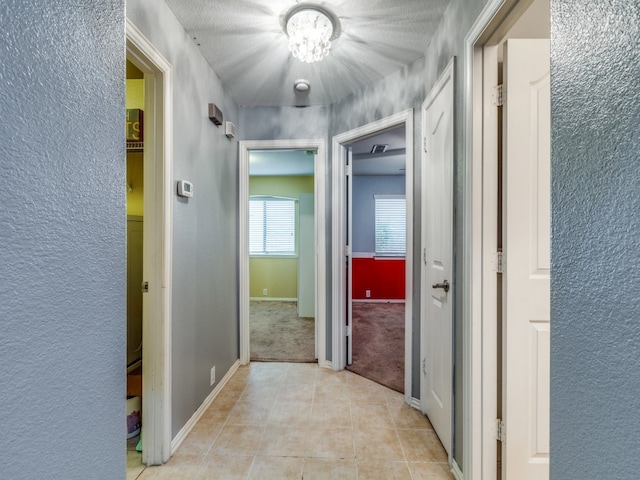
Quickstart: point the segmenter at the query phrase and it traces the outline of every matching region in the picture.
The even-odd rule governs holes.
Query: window
[[[295,200],[290,198],[267,196],[252,196],[250,199],[249,238],[250,255],[295,255]]]
[[[405,256],[406,248],[406,200],[404,195],[374,195],[375,207],[375,256]]]

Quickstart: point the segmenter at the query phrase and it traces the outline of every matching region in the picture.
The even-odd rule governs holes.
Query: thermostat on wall
[[[184,180],[180,180],[177,184],[177,192],[179,196],[188,198],[193,197],[193,186],[191,182]]]

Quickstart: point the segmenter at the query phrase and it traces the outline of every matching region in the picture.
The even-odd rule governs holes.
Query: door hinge
[[[492,105],[500,107],[504,105],[505,97],[504,89],[502,83],[493,87],[493,90],[491,96],[491,101]]]
[[[351,325],[347,325],[345,329],[345,333],[346,337],[348,337],[352,335],[352,327]]]
[[[426,358],[423,358],[422,363],[422,371],[425,376],[426,376],[427,372],[426,371]]]
[[[142,289],[141,289],[143,293],[148,293],[149,291],[149,283],[150,282],[146,281],[142,283]]]
[[[352,166],[350,165],[345,165],[345,175],[347,176],[351,176],[352,174]]]
[[[503,272],[504,266],[503,253],[502,251],[498,251],[494,253],[494,272],[502,274]]]
[[[347,245],[344,248],[344,255],[347,257],[351,256],[352,251],[351,246]]]
[[[425,248],[424,246],[423,251],[423,259],[424,265],[427,265],[426,246]]]
[[[427,138],[425,135],[423,138],[423,149],[426,154],[428,152],[427,145]]]
[[[496,419],[496,439],[504,443],[505,441],[506,435],[506,431],[504,421],[501,419]]]

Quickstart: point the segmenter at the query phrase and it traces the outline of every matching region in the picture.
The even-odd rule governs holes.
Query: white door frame
[[[463,279],[463,335],[464,431],[463,446],[465,454],[463,468],[465,479],[495,479],[497,472],[496,422],[497,404],[497,286],[495,264],[498,219],[497,214],[497,165],[498,161],[497,138],[497,110],[491,107],[492,86],[497,82],[497,73],[485,68],[489,63],[497,63],[497,49],[485,48],[490,36],[501,30],[507,30],[530,4],[532,0],[489,0],[465,38],[463,62],[464,74],[463,120],[466,182],[464,194]],[[454,472],[461,479],[460,471],[454,461]]]
[[[297,149],[304,150],[318,150],[314,163],[314,193],[315,217],[316,285],[315,316],[317,328],[316,342],[319,366],[327,367],[326,354],[326,231],[325,199],[326,181],[325,177],[326,153],[326,142],[322,139],[295,139],[293,140],[259,140],[239,142],[239,309],[240,331],[240,364],[245,365],[250,362],[250,314],[249,309],[250,287],[249,254],[249,155],[251,150]]]
[[[335,371],[343,370],[346,366],[346,334],[345,329],[346,301],[346,279],[344,273],[344,264],[346,239],[345,224],[346,199],[345,192],[345,167],[348,145],[359,139],[365,138],[383,130],[405,124],[406,160],[406,213],[407,219],[405,272],[405,402],[412,405],[411,362],[412,358],[413,252],[414,150],[414,113],[412,108],[404,111],[335,136],[332,140],[332,302],[332,366]]]
[[[168,460],[171,454],[171,281],[172,249],[172,185],[173,159],[172,136],[173,129],[172,108],[173,88],[172,67],[161,54],[135,26],[130,20],[126,18],[126,54],[145,74],[145,115],[144,184],[144,221],[153,235],[144,237],[144,255],[143,278],[150,283],[147,301],[143,301],[143,368],[142,423],[143,441],[142,462],[148,465],[162,464]]]

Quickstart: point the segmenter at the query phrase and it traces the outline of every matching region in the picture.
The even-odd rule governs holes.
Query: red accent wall
[[[405,300],[405,259],[397,259],[353,258],[352,263],[353,267],[352,286],[352,298],[358,300]],[[366,297],[366,290],[370,290],[372,295],[368,298]]]

